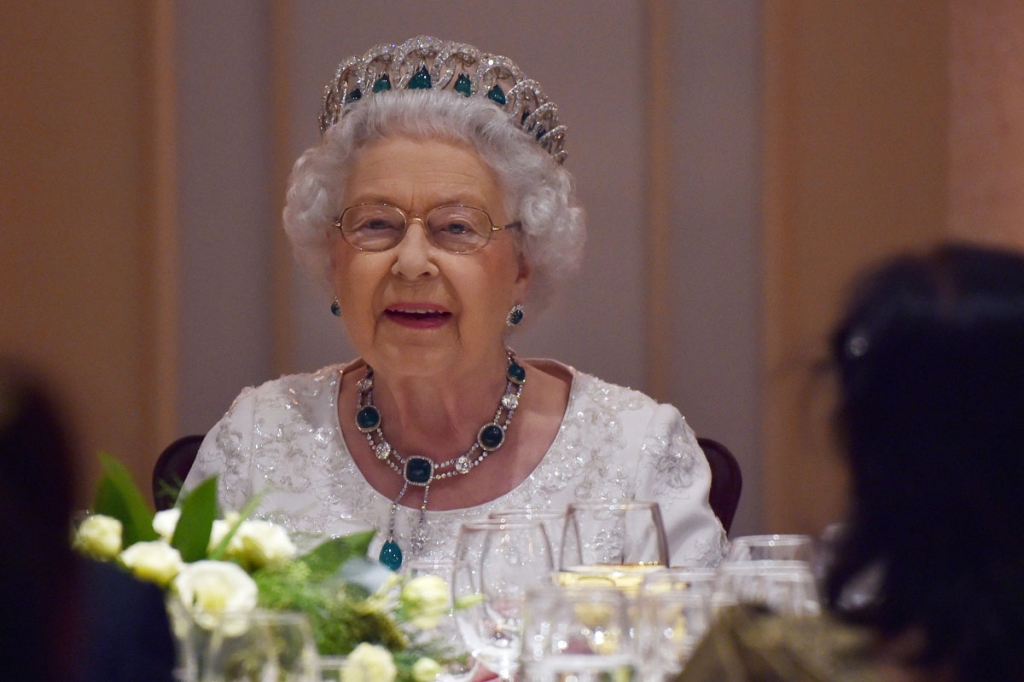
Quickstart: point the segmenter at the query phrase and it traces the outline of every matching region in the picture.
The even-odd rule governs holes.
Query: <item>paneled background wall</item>
[[[278,221],[289,165],[317,136],[315,118],[323,86],[342,57],[420,33],[456,38],[512,57],[550,93],[569,126],[569,163],[591,220],[583,273],[553,307],[512,340],[523,355],[549,356],[677,404],[697,431],[725,441],[740,457],[747,481],[735,531],[819,529],[842,509],[842,477],[825,429],[826,394],[810,374],[851,273],[882,254],[951,236],[1024,245],[1020,216],[1024,106],[1020,93],[1023,17],[1012,0],[931,2],[656,0],[596,4],[583,0],[412,2],[313,2],[41,1],[0,5],[0,352],[40,367],[67,403],[82,446],[80,493],[84,502],[96,478],[94,451],[108,450],[129,461],[142,482],[161,447],[178,434],[208,430],[243,386],[352,357],[353,351],[328,309],[326,296],[293,267]]]

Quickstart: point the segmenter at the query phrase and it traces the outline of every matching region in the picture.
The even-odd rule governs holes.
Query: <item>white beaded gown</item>
[[[531,361],[536,364],[552,363],[573,376],[569,400],[559,431],[543,459],[524,481],[508,493],[486,504],[462,509],[426,512],[426,527],[420,528],[420,509],[400,506],[395,523],[395,538],[407,559],[452,557],[459,524],[496,510],[519,508],[562,509],[572,501],[658,501],[666,529],[672,565],[714,566],[721,559],[727,542],[723,528],[707,502],[711,471],[690,427],[675,407],[658,403],[640,392],[617,386],[552,361]],[[339,425],[337,403],[344,364],[305,374],[290,375],[241,392],[225,416],[211,429],[185,482],[186,490],[216,473],[222,508],[240,510],[252,495],[262,495],[254,515],[273,521],[295,532],[335,536],[372,528],[378,531],[368,553],[376,558],[387,534],[391,501],[368,484],[350,455]],[[423,540],[423,548],[417,557],[409,540],[417,532]]]

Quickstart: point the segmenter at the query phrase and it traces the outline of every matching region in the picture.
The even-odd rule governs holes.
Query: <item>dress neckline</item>
[[[552,359],[531,359],[522,360],[541,368],[549,367],[559,372],[568,373],[571,379],[566,407],[559,424],[558,432],[532,471],[518,484],[507,492],[492,500],[474,506],[442,510],[426,510],[427,518],[437,518],[447,514],[464,514],[471,510],[489,507],[518,493],[547,466],[551,454],[563,439],[564,427],[577,399],[581,373],[573,367]],[[369,483],[353,457],[344,436],[339,415],[340,392],[344,375],[366,366],[365,362],[361,357],[347,364],[328,368],[332,375],[333,384],[328,392],[331,405],[331,425],[334,431],[334,439],[339,449],[348,460],[358,479],[358,483],[370,491],[374,497],[391,504],[391,500]],[[414,508],[400,504],[398,508],[408,510]]]

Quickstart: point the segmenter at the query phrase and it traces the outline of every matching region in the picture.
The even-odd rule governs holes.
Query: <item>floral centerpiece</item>
[[[93,559],[117,563],[140,579],[153,582],[167,591],[173,612],[182,610],[198,628],[214,629],[223,615],[260,609],[301,612],[308,616],[320,655],[345,655],[344,681],[425,682],[435,679],[445,661],[457,655],[444,642],[430,633],[449,609],[448,585],[438,576],[402,577],[365,557],[373,531],[324,541],[301,557],[293,540],[283,528],[267,521],[246,518],[253,508],[219,513],[216,497],[216,478],[207,479],[180,499],[176,508],[156,513],[147,503],[127,470],[114,459],[101,454],[103,473],[90,514],[79,524],[72,542],[77,550]]]

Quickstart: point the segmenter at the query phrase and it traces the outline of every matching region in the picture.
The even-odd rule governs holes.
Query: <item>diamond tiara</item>
[[[399,45],[387,44],[377,45],[361,56],[350,57],[339,65],[334,79],[326,88],[319,123],[322,134],[342,118],[347,108],[365,97],[392,90],[446,89],[467,97],[485,97],[503,110],[512,124],[535,139],[560,165],[568,155],[563,149],[566,126],[559,124],[557,106],[547,98],[536,81],[526,78],[516,64],[506,57],[481,52],[473,46],[421,35]]]

